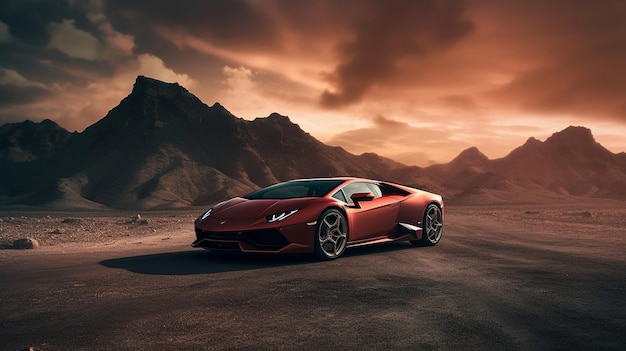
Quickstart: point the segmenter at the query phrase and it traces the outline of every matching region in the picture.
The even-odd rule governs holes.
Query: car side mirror
[[[355,208],[360,208],[359,202],[367,201],[371,201],[374,199],[374,195],[370,192],[363,192],[359,193],[355,193],[350,197],[354,204]]]

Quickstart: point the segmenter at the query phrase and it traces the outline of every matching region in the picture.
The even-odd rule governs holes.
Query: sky
[[[129,93],[138,74],[181,85],[210,106],[217,101],[237,117],[251,120],[278,112],[327,145],[340,146],[353,153],[374,152],[406,164],[422,166],[448,162],[465,149],[475,146],[491,159],[503,157],[531,137],[542,140],[571,125],[588,127],[597,141],[614,153],[626,151],[626,2],[621,0],[340,0],[161,0],[3,0],[0,4],[0,124],[51,119],[70,131],[81,131],[102,118]]]

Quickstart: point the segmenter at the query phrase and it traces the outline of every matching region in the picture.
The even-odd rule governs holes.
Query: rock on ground
[[[40,246],[37,240],[32,238],[22,238],[14,241],[13,240],[12,248],[15,249],[34,249]]]

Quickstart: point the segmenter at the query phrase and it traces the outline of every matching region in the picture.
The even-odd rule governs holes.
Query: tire
[[[315,233],[315,257],[320,260],[332,260],[340,257],[345,251],[348,239],[348,228],[347,221],[343,213],[336,209],[326,209],[320,216],[317,222]]]
[[[434,246],[441,240],[443,227],[443,218],[441,209],[437,205],[433,204],[429,204],[426,208],[422,224],[422,236],[421,240],[410,241],[415,246]]]

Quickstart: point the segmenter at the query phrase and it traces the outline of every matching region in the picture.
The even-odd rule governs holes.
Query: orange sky
[[[0,123],[50,118],[69,130],[82,130],[102,117],[128,95],[138,74],[181,84],[208,104],[219,102],[235,115],[249,120],[279,112],[325,143],[341,146],[354,153],[375,152],[408,164],[424,165],[447,162],[467,147],[476,146],[490,158],[502,157],[533,135],[540,140],[572,124],[591,128],[597,141],[614,152],[626,151],[626,2],[619,0],[502,1],[382,0],[301,0],[160,1],[158,7],[151,1],[9,1],[0,3]]]

